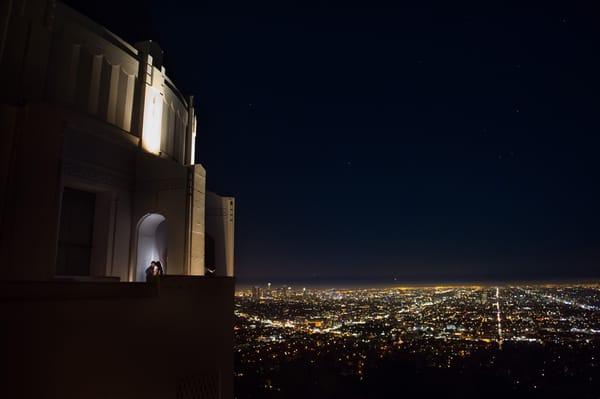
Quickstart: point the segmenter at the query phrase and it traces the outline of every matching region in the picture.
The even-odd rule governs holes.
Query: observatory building
[[[184,96],[166,74],[161,47],[151,40],[130,45],[111,32],[60,2],[49,0],[10,0],[0,3],[0,262],[1,366],[9,372],[0,377],[0,397],[121,398],[233,398],[233,355],[232,348],[235,199],[206,191],[207,171],[195,161],[196,121],[192,96]],[[146,270],[152,261],[160,261],[165,274],[155,283],[146,283]]]

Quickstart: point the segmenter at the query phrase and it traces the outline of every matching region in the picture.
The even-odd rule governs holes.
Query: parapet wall
[[[176,276],[163,276],[159,286],[138,283],[0,282],[0,305],[1,323],[0,366],[5,370],[0,377],[0,397],[13,398],[154,398],[158,399],[179,398],[190,390],[207,394],[206,398],[233,398],[233,311],[234,283],[233,278]]]

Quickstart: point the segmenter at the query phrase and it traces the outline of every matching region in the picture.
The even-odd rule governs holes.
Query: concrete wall
[[[132,227],[132,207],[136,157],[138,139],[129,135],[125,135],[118,129],[100,121],[85,116],[69,113],[65,117],[65,122],[62,171],[62,186],[88,191],[96,194],[96,213],[94,231],[93,261],[91,267],[92,274],[98,276],[115,276],[127,282],[129,274],[130,250]]]
[[[0,375],[0,396],[8,398],[125,398],[233,398],[233,279],[167,276],[161,280],[160,289],[145,283],[0,283],[0,354],[0,365],[4,371]],[[218,392],[221,396],[177,396],[177,391],[199,389],[203,387],[209,392]]]
[[[51,47],[52,14],[53,10],[52,1],[46,0],[36,0],[22,1],[4,1],[0,3],[0,88],[0,101],[7,103],[17,103],[25,98],[38,100],[43,97],[49,56]]]
[[[67,105],[112,124],[128,132],[136,134],[132,124],[136,110],[136,89],[139,65],[137,50],[98,26],[88,19],[59,3],[53,13],[54,19],[52,23],[52,48],[50,54],[46,98],[51,101]]]
[[[0,105],[0,134],[0,226],[4,225],[3,221],[7,197],[9,193],[9,184],[12,179],[13,155],[16,148],[18,114],[19,108],[7,105]]]
[[[207,192],[206,197],[206,234],[211,236],[214,240],[216,275],[230,277],[234,275],[234,244],[235,222],[235,199],[232,197],[223,197],[211,192]]]
[[[190,275],[205,275],[205,229],[206,193],[205,184],[206,186],[206,173],[204,169],[201,165],[195,165],[191,167],[191,194],[189,216],[191,222],[190,227],[189,249],[190,253]]]
[[[0,367],[8,372],[0,373],[0,397],[73,398],[233,398],[233,362],[232,351],[233,279],[164,276],[159,288],[143,283],[112,283],[58,282],[54,279],[62,192],[66,186],[95,194],[91,274],[133,281],[137,255],[137,223],[147,213],[158,213],[166,217],[166,269],[169,274],[204,274],[205,170],[199,165],[190,166],[195,122],[193,109],[166,76],[153,44],[133,47],[95,23],[54,0],[15,0],[0,2],[0,167]],[[154,155],[144,146],[146,113],[144,88],[152,87],[154,111],[161,108],[164,112],[152,114],[161,139]],[[221,275],[233,276],[233,207],[219,230],[223,243]],[[206,391],[209,396],[193,396],[193,392]],[[147,71],[152,76],[147,86]]]
[[[159,98],[161,114],[157,116],[156,126],[159,143],[155,153],[172,159],[182,164],[189,164],[192,148],[192,126],[195,122],[193,107],[168,78],[162,65],[162,51],[154,42],[143,42],[133,47],[103,27],[63,4],[52,0],[12,0],[2,3],[0,9],[0,102],[13,104],[45,101],[58,104],[101,120],[137,137],[142,137],[147,89],[150,85]],[[149,55],[157,49],[161,53],[160,60]]]
[[[4,278],[49,279],[54,276],[55,256],[60,210],[60,197],[64,186],[97,194],[93,240],[91,274],[95,276],[113,276],[125,281],[134,281],[137,244],[136,227],[139,220],[148,213],[159,213],[167,218],[167,255],[166,270],[171,274],[189,274],[190,240],[191,221],[189,211],[191,192],[188,188],[189,168],[169,159],[159,157],[140,151],[136,144],[138,139],[102,122],[47,105],[39,104],[21,107],[3,106],[1,114],[4,127],[2,137],[6,144],[3,149],[6,153],[2,166],[2,256],[7,262],[0,262]],[[200,175],[196,179],[196,208],[195,228],[201,243],[193,247],[203,246],[204,218],[204,185],[203,168],[199,165],[194,168]],[[22,266],[25,259],[28,267]]]
[[[43,280],[51,278],[54,273],[60,207],[61,185],[61,152],[63,137],[64,120],[56,109],[38,105],[31,105],[17,108],[5,106],[0,107],[0,113],[6,118],[17,117],[6,125],[0,136],[9,144],[8,155],[2,166],[3,186],[3,204],[0,229],[0,274],[4,279],[20,279]]]
[[[48,0],[12,0],[0,6],[0,102],[7,105],[2,111],[2,180],[0,184],[4,194],[15,171],[26,171],[17,178],[31,179],[21,184],[32,186],[12,189],[1,202],[3,219],[9,213],[8,202],[28,192],[32,206],[45,211],[44,218],[35,212],[20,216],[22,233],[31,241],[32,231],[49,230],[43,237],[44,245],[55,246],[56,212],[60,213],[60,196],[64,186],[96,193],[97,201],[91,274],[119,277],[131,281],[135,268],[135,225],[146,213],[161,212],[168,220],[168,273],[203,274],[203,208],[204,178],[192,172],[190,187],[196,187],[193,202],[188,185],[188,170],[183,165],[190,163],[195,129],[195,115],[191,102],[183,96],[165,74],[160,46],[150,41],[130,45],[103,27],[59,2]],[[50,278],[53,274],[53,250],[47,249],[39,252],[45,263],[29,263],[27,278]],[[152,129],[145,129],[147,90],[157,98],[160,112]],[[53,110],[58,114],[44,116],[49,128],[42,133],[43,122],[25,121],[20,125],[19,119],[32,109]],[[160,140],[154,156],[142,153],[138,147],[148,150],[144,144],[152,134]],[[8,245],[8,241],[1,244],[17,261],[23,255],[22,248]],[[42,228],[33,228],[43,221],[50,223]],[[37,156],[50,164],[30,159]],[[27,219],[31,215],[36,215],[38,221]],[[4,236],[11,235],[7,226]],[[41,168],[34,172],[34,164]]]
[[[136,172],[133,208],[133,227],[146,215],[152,213],[158,213],[166,218],[167,236],[167,255],[166,268],[169,274],[188,274],[186,266],[187,258],[186,244],[188,220],[187,206],[188,196],[188,168],[167,159],[164,159],[140,151],[136,155]],[[137,264],[136,257],[136,240],[135,236],[132,241],[132,252],[129,281],[134,281],[133,274]]]

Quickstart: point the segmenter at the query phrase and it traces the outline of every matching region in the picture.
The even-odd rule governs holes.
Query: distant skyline
[[[469,279],[462,280],[458,279],[436,280],[432,279],[410,280],[404,280],[396,278],[382,277],[376,277],[370,278],[366,277],[347,279],[337,278],[272,279],[246,279],[238,280],[235,290],[246,290],[255,287],[266,289],[270,282],[273,290],[289,286],[296,290],[304,288],[317,289],[349,289],[394,288],[439,287],[472,287],[483,286],[488,287],[501,286],[519,286],[530,285],[534,286],[553,285],[561,286],[580,285],[596,285],[600,282],[595,277],[583,278],[565,278],[500,280],[487,278],[483,280]]]
[[[157,40],[166,52],[165,67],[182,91],[195,95],[198,114],[197,160],[209,169],[209,189],[236,197],[236,273],[240,281],[301,279],[371,281],[392,278],[420,281],[482,281],[584,279],[599,277],[600,245],[600,87],[599,14],[585,2],[495,3],[420,2],[416,4],[365,2],[244,2],[236,0],[215,3],[142,1],[96,3],[74,0],[66,2],[131,42],[147,39]]]

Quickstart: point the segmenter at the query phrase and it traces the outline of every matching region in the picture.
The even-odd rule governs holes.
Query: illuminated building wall
[[[206,199],[206,234],[208,234],[214,239],[215,245],[214,249],[216,266],[216,274],[220,276],[228,276],[230,277],[234,275],[234,237],[235,215],[235,199],[232,197],[220,196],[211,192],[207,192]]]
[[[61,3],[51,0],[16,0],[0,3],[0,266],[0,307],[3,315],[13,318],[10,343],[32,350],[6,357],[13,366],[24,356],[33,369],[12,369],[11,380],[42,391],[55,383],[61,397],[171,397],[187,389],[207,389],[218,398],[233,398],[232,330],[234,271],[234,199],[206,193],[206,171],[195,159],[196,120],[192,96],[184,96],[166,74],[162,49],[152,40],[131,45],[99,25]],[[217,272],[215,278],[205,278],[205,234],[209,231],[216,250]],[[166,274],[159,289],[142,283],[150,261],[161,261]],[[149,328],[162,339],[148,360]],[[162,371],[160,377],[146,382],[146,366]],[[88,353],[102,361],[94,362],[80,356]],[[64,383],[63,376],[77,376],[73,383]],[[44,342],[42,347],[30,346],[29,342]],[[56,338],[49,341],[43,337],[47,333]],[[80,349],[92,342],[93,348]],[[24,302],[29,310],[21,312]]]
[[[63,4],[44,0],[27,2],[24,13],[6,14],[4,20],[10,22],[2,33],[3,48],[0,57],[2,90],[0,97],[5,104],[13,104],[26,99],[31,113],[33,105],[56,108],[48,117],[55,120],[45,122],[48,127],[57,126],[55,133],[48,132],[42,140],[55,140],[44,149],[35,147],[41,142],[37,131],[28,134],[31,144],[22,141],[24,156],[11,165],[3,165],[8,175],[20,168],[30,174],[31,179],[53,170],[36,169],[36,163],[45,156],[36,152],[57,148],[55,154],[47,154],[61,171],[59,178],[50,178],[50,182],[59,182],[59,186],[46,188],[46,195],[58,199],[50,208],[38,207],[41,214],[20,215],[21,220],[29,218],[33,224],[42,217],[59,219],[61,194],[64,187],[95,194],[93,243],[87,256],[93,264],[89,269],[92,276],[111,276],[133,281],[139,279],[138,260],[148,254],[137,254],[137,225],[147,214],[158,214],[166,218],[168,241],[166,266],[169,273],[204,275],[205,171],[195,160],[196,119],[192,96],[184,97],[166,74],[162,50],[156,42],[146,41],[131,45]],[[215,206],[226,210],[227,217],[211,219],[211,229],[215,231],[223,275],[233,276],[233,198]],[[49,278],[55,270],[44,270],[44,265],[14,272],[37,278]],[[40,263],[64,254],[49,243],[40,257]],[[15,124],[3,138],[9,152],[19,133]],[[16,248],[14,242],[5,248],[16,260],[24,249]],[[19,111],[4,107],[4,114],[16,120]],[[50,227],[48,233],[50,243],[60,240]],[[2,180],[2,190],[10,195],[9,180]]]

